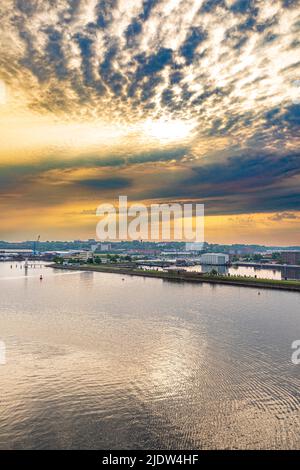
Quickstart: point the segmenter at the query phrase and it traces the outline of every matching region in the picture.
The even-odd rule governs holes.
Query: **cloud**
[[[107,178],[98,178],[80,179],[78,185],[90,190],[97,192],[113,190],[120,190],[127,189],[132,186],[132,182],[129,178],[119,177],[111,177]]]
[[[198,201],[205,204],[207,214],[237,214],[258,213],[287,210],[292,211],[297,211],[300,203],[300,193],[299,189],[300,175],[300,154],[289,154],[280,156],[269,154],[246,155],[235,155],[219,161],[201,161],[198,166],[194,166],[192,161],[185,166],[185,171],[178,172],[176,178],[166,184],[141,193],[144,199],[158,198],[171,200]],[[168,175],[164,181],[168,182]]]
[[[84,0],[52,2],[4,0],[1,5],[3,51],[0,63],[0,72],[12,86],[21,88],[26,96],[30,107],[37,110],[77,116],[80,107],[80,116],[130,120],[159,116],[165,110],[185,118],[197,117],[204,133],[212,132],[212,116],[222,122],[243,118],[250,108],[254,112],[249,125],[255,133],[257,119],[271,108],[286,105],[292,77],[279,77],[280,69],[292,70],[295,80],[299,74],[295,50],[298,34],[297,25],[296,2],[286,1],[238,0],[234,2],[207,0],[200,5],[193,0],[171,2],[171,0],[151,1]],[[17,47],[10,48],[11,40]]]
[[[297,214],[289,212],[285,212],[281,213],[277,213],[270,217],[270,220],[274,221],[295,220],[299,220],[300,218]]]
[[[0,6],[1,31],[0,81],[8,91],[8,99],[0,109],[3,137],[0,166],[0,191],[1,205],[17,199],[39,207],[66,203],[74,198],[78,201],[86,201],[94,191],[104,196],[125,189],[136,199],[160,199],[205,200],[209,212],[214,214],[262,212],[267,210],[279,214],[291,214],[299,205],[299,126],[300,110],[294,86],[300,75],[298,2],[290,0],[107,0],[48,1],[36,0],[2,0]],[[50,117],[58,122],[87,126],[98,123],[91,140],[108,124],[113,128],[127,128],[126,142],[108,132],[97,147],[87,144],[85,148],[58,144],[59,136],[53,132],[52,141],[44,145],[37,140],[35,148],[31,148],[31,134],[26,135],[28,122],[32,122],[32,133],[40,134],[35,122]],[[186,143],[174,135],[169,146],[143,132],[147,121],[158,123],[168,121],[191,125],[194,136]],[[19,116],[25,116],[26,125],[20,139],[15,139]],[[8,117],[14,130],[8,138]]]
[[[208,163],[207,165],[193,168],[194,175],[189,181],[190,184],[198,186],[209,183],[212,188],[219,189],[221,185],[225,191],[226,186],[231,189],[234,187],[248,188],[265,187],[278,181],[296,175],[300,175],[300,154],[293,154],[277,157],[270,154],[260,154],[253,156],[245,156],[241,155],[228,158],[225,162]]]
[[[186,60],[186,64],[189,65],[195,60],[195,53],[199,44],[200,44],[207,38],[208,34],[200,28],[198,27],[192,27],[187,36],[180,50],[180,51],[182,55],[185,59]]]
[[[185,146],[158,150],[130,151],[125,149],[115,153],[101,155],[84,153],[76,158],[71,159],[67,156],[48,154],[41,160],[24,163],[10,163],[0,164],[0,202],[4,203],[13,198],[12,204],[25,203],[37,206],[63,204],[73,199],[85,201],[93,193],[95,197],[99,196],[104,197],[111,197],[112,191],[133,190],[133,194],[139,195],[139,178],[136,174],[147,165],[152,167],[158,165],[156,172],[160,172],[160,165],[166,165],[183,160],[188,150]]]

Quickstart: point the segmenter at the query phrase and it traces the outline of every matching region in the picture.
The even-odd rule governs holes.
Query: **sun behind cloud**
[[[145,134],[151,138],[157,139],[160,142],[177,142],[184,141],[188,140],[192,138],[193,129],[195,128],[195,123],[178,120],[170,120],[162,118],[156,121],[148,120],[142,125],[142,129]]]
[[[18,209],[27,214],[32,232],[39,223],[46,236],[55,228],[55,213],[60,236],[76,238],[78,232],[94,236],[84,216],[70,221],[71,213],[84,213],[102,201],[115,199],[124,190],[133,201],[204,201],[208,217],[222,217],[232,240],[246,241],[257,228],[231,225],[232,217],[246,218],[249,214],[258,220],[261,214],[266,214],[267,227],[259,224],[262,242],[270,240],[297,242],[294,228],[298,219],[272,219],[272,214],[297,213],[300,206],[299,185],[300,181],[299,134],[300,114],[299,57],[299,2],[294,0],[87,0],[50,2],[35,0],[3,0],[0,5],[1,27],[0,88],[0,203],[3,237],[16,237]],[[213,230],[208,230],[209,238],[214,239]],[[283,234],[281,227],[285,226],[288,234]],[[59,214],[67,214],[62,221]]]

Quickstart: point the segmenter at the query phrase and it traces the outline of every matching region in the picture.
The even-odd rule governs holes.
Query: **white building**
[[[112,247],[111,244],[107,243],[96,243],[98,244],[94,244],[91,246],[91,250],[94,252],[106,252],[110,251]]]
[[[91,251],[83,251],[79,250],[81,251],[72,251],[56,253],[60,256],[65,260],[75,259],[77,260],[86,262],[89,259],[93,257],[93,252]]]
[[[110,251],[111,249],[111,244],[104,244],[102,243],[100,247],[100,251],[102,252],[106,251]]]
[[[200,259],[201,264],[210,265],[224,265],[228,263],[229,261],[229,255],[221,253],[206,253],[202,255]]]
[[[185,246],[186,251],[201,251],[203,248],[203,243],[201,242],[187,242]]]

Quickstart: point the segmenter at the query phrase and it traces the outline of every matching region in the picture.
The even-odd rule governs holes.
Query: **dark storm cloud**
[[[190,199],[205,202],[207,213],[243,213],[294,210],[299,210],[300,196],[299,184],[300,180],[300,153],[278,157],[271,154],[262,154],[253,156],[241,155],[232,156],[224,161],[209,163],[192,167],[188,177],[183,175],[174,182],[155,190],[155,192],[147,191],[141,195],[147,199],[153,197],[172,200],[177,199]]]
[[[300,175],[300,154],[291,154],[279,157],[275,157],[269,153],[250,157],[241,155],[232,157],[223,162],[218,162],[200,167],[193,167],[194,176],[189,179],[189,184],[199,186],[209,183],[212,187],[217,189],[221,185],[225,191],[226,187],[230,190],[241,187],[241,189],[248,187],[250,188],[261,187],[276,183],[280,179],[284,179],[296,175]]]
[[[136,165],[145,164],[165,163],[171,161],[179,161],[184,158],[188,151],[188,147],[177,147],[158,151],[146,151],[138,153],[120,151],[119,154],[111,153],[103,157],[97,157],[97,155],[91,155],[85,154],[75,159],[66,158],[50,155],[41,161],[34,162],[26,164],[4,164],[0,165],[0,193],[5,194],[9,191],[17,191],[20,186],[30,185],[51,172],[57,171],[57,184],[64,182],[66,173],[70,174],[76,170],[92,170],[111,169],[112,172],[116,172],[123,168]],[[91,181],[90,186],[92,186],[95,179],[84,179],[84,186],[88,187],[88,182]],[[81,184],[76,179],[74,184]],[[112,183],[119,180],[115,178]],[[121,179],[120,182],[128,180]],[[43,184],[47,184],[46,180]],[[109,179],[107,184],[109,186]]]
[[[102,191],[106,192],[110,190],[120,190],[127,189],[132,186],[132,182],[129,178],[119,177],[112,177],[108,178],[101,178],[93,179],[95,178],[87,179],[81,179],[77,185],[86,189],[98,192]]]

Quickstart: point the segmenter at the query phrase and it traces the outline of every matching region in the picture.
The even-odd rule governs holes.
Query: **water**
[[[284,267],[263,267],[241,266],[234,265],[229,267],[225,266],[196,265],[185,268],[187,271],[202,272],[209,272],[213,270],[217,270],[220,274],[224,275],[239,276],[254,277],[262,279],[269,279],[278,280],[287,279],[300,280],[300,267],[292,267],[287,265]]]
[[[300,449],[299,427],[300,423],[300,365],[293,365],[291,343],[300,337],[300,294],[240,287],[181,283],[148,278],[86,272],[60,272],[49,269],[29,269],[27,277],[19,265],[10,269],[10,263],[1,263],[0,270],[0,338],[6,345],[6,365],[0,365],[0,449],[43,449],[47,448],[114,449],[293,448]]]
[[[235,265],[230,267],[222,265],[218,266],[214,265],[197,265],[185,267],[183,266],[173,266],[168,268],[152,267],[148,265],[143,265],[142,268],[147,270],[152,269],[159,271],[168,271],[168,269],[182,269],[186,271],[193,272],[199,272],[208,273],[213,270],[217,271],[220,275],[244,276],[249,277],[254,277],[262,279],[272,279],[276,280],[289,279],[300,280],[300,266],[298,267],[285,266],[284,268],[277,267],[275,266],[271,268],[265,267],[239,266]]]
[[[232,267],[223,266],[195,265],[197,266],[193,266],[185,268],[187,271],[196,272],[208,272],[215,270],[219,272],[219,274],[237,276],[258,277],[256,278],[281,280],[283,278],[281,270],[278,268],[271,269],[269,268],[258,268],[246,266],[230,266]]]

